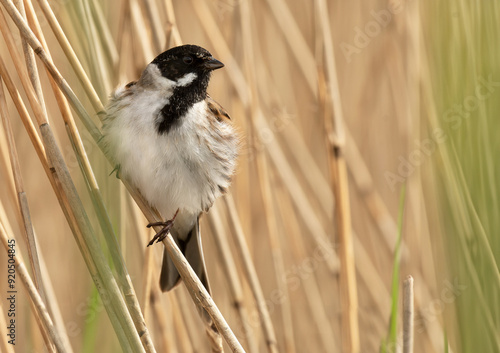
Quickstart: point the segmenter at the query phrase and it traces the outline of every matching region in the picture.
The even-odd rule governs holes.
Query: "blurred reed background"
[[[33,148],[42,138],[46,151],[58,150],[50,142],[43,110],[30,90],[23,55],[23,37],[5,10],[12,0],[2,0],[0,55],[5,65],[1,75],[6,84],[0,98],[2,121],[0,168],[0,231],[2,238],[16,239],[16,254],[32,275],[25,233],[32,234],[25,207],[24,222],[17,201],[27,199],[37,247],[44,289],[41,300],[32,305],[33,292],[25,289],[20,278],[24,270],[18,267],[16,282],[16,346],[8,345],[7,252],[0,251],[1,352],[50,352],[56,349],[77,352],[207,352],[211,350],[201,321],[184,285],[165,295],[157,286],[162,246],[145,247],[153,232],[144,227],[148,222],[112,170],[95,141],[107,96],[117,84],[136,80],[147,63],[165,49],[183,43],[199,44],[227,65],[212,76],[209,94],[225,107],[243,136],[239,166],[229,197],[219,200],[202,222],[202,238],[215,302],[247,352],[402,352],[401,295],[392,287],[392,273],[400,285],[408,274],[414,277],[415,295],[414,352],[500,352],[499,321],[499,240],[494,236],[499,225],[497,143],[500,96],[498,5],[494,2],[464,1],[353,1],[219,0],[27,1],[23,3],[32,29],[36,18],[55,65],[76,95],[72,98],[63,81],[55,79],[70,98],[71,114],[58,89],[52,90],[45,68],[51,61],[39,49],[38,76],[49,123],[89,220],[79,210],[61,161],[51,151],[48,164],[42,149]],[[144,348],[127,317],[131,316],[137,328],[142,316],[134,305],[139,302],[151,340],[141,337]],[[112,223],[137,299],[133,294],[114,245]],[[250,279],[243,243],[247,244],[260,285]],[[403,212],[401,259],[395,254],[398,235],[397,216]],[[9,121],[18,157],[12,155],[5,122]],[[76,56],[60,46],[60,33],[64,33]],[[46,302],[51,320],[40,314],[40,302]],[[402,185],[406,185],[405,207],[398,206]],[[262,324],[260,317],[268,312],[272,325]],[[11,99],[12,87],[20,91],[19,99]],[[36,127],[20,121],[24,113]],[[79,72],[74,59],[80,60],[84,71]],[[28,108],[19,114],[21,99]],[[50,321],[55,322],[54,334],[49,333]],[[83,72],[89,77],[89,84],[82,83]],[[55,36],[55,24],[59,23],[62,31]],[[99,255],[88,256],[87,246]]]

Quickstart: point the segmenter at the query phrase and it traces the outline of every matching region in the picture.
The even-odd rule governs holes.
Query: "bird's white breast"
[[[213,202],[229,185],[230,179],[235,167],[237,144],[233,129],[229,124],[220,121],[210,122],[207,118],[207,105],[205,101],[197,102],[181,119],[181,123],[167,133],[159,134],[157,130],[157,122],[161,108],[168,103],[168,90],[145,89],[141,87],[131,87],[131,89],[117,89],[108,106],[108,116],[103,127],[104,143],[119,168],[120,176],[128,179],[137,187],[152,206],[156,207],[166,219],[171,218],[177,209],[196,214],[209,208]]]

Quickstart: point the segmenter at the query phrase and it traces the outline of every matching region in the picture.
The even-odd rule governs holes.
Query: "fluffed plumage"
[[[206,50],[197,46],[187,45],[171,49],[161,54],[146,67],[139,80],[118,88],[112,95],[107,107],[107,115],[103,127],[103,144],[119,168],[120,177],[124,177],[137,187],[149,203],[168,221],[179,210],[170,232],[205,286],[210,291],[202,250],[198,218],[211,207],[215,200],[227,190],[235,170],[238,146],[238,137],[225,110],[206,93],[211,71],[224,66]],[[160,280],[161,290],[167,291],[173,288],[180,280],[179,274],[165,251]]]

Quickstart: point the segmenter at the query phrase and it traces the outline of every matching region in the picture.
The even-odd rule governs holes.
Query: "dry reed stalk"
[[[106,210],[103,199],[84,149],[80,136],[70,113],[67,111],[69,119],[65,119],[68,135],[73,146],[80,166],[87,183],[95,208],[96,206],[98,218],[106,240],[117,274],[118,282],[138,333],[139,333],[146,352],[155,352],[154,346],[148,329],[141,311],[141,308],[131,281],[130,276],[125,265],[116,236]]]
[[[167,47],[180,45],[182,42],[179,31],[177,26],[173,7],[172,0],[165,0],[166,8],[167,21],[166,25],[167,37],[166,41]]]
[[[142,277],[142,283],[141,287],[143,291],[143,302],[141,307],[143,308],[145,319],[150,308],[153,284],[153,270],[156,265],[153,254],[153,249],[145,249],[144,259],[143,260],[145,272]],[[140,235],[140,232],[135,233]],[[141,239],[140,237],[137,238]]]
[[[329,320],[328,314],[322,298],[319,284],[315,275],[311,274],[308,278],[302,281],[302,288],[305,294],[308,305],[316,327],[319,333],[324,352],[327,352],[338,349],[338,345],[332,332],[334,332]],[[291,245],[291,251],[297,263],[312,256],[306,252],[307,247],[303,240],[303,236],[300,233],[300,225],[295,217],[290,217],[294,212],[290,198],[282,188],[278,188],[277,197],[277,203],[285,229],[288,238]]]
[[[297,61],[298,66],[310,89],[314,96],[317,96],[317,82],[315,70],[316,63],[308,44],[303,35],[288,6],[284,0],[266,0],[267,3],[274,17],[286,40],[293,55]]]
[[[28,29],[24,28],[24,33],[28,33],[28,36],[30,36],[31,41],[37,48],[41,48],[36,52],[41,53],[46,60],[44,62],[49,68],[51,74],[56,76],[58,83],[62,83],[65,82],[55,68],[51,62],[50,58],[47,53],[45,53],[37,41],[32,35]],[[144,335],[141,335],[144,340],[146,348],[149,350],[154,350],[154,349],[147,334],[147,330],[144,330],[146,326],[142,324],[142,321],[135,321],[140,323],[138,324],[139,331]],[[138,305],[134,302],[131,308],[134,314],[140,313],[140,309]],[[15,12],[11,10],[11,14],[16,18],[18,23],[22,26],[25,25],[16,16]],[[79,103],[75,95],[73,98],[72,103],[79,105]],[[94,131],[93,137],[98,141],[99,137],[98,133]],[[72,92],[68,85],[65,93],[70,92],[71,97]],[[86,125],[90,125],[91,130],[96,127],[89,124]],[[130,300],[130,296],[127,295],[126,298]],[[52,70],[50,70],[51,64],[52,66]],[[114,247],[110,247],[111,249]],[[133,316],[136,317],[136,315]]]
[[[404,281],[403,286],[403,353],[413,353],[414,328],[413,330],[414,316],[414,298],[413,285],[414,281],[412,276],[408,276]]]
[[[268,144],[266,151],[267,151],[271,157],[275,165],[283,180],[287,185],[293,198],[296,203],[304,221],[310,227],[310,233],[320,248],[330,248],[326,235],[316,215],[312,212],[307,198],[300,187],[298,182],[286,160],[278,144],[274,141]],[[221,58],[226,63],[227,69],[231,80],[235,89],[240,97],[242,104],[247,108],[249,104],[249,96],[244,88],[248,86],[229,49],[223,38],[213,17],[205,4],[199,1],[193,1],[193,5],[204,28]],[[260,300],[256,297],[259,310],[264,326],[264,332],[269,338],[272,323],[266,329],[266,316],[268,316],[267,310],[263,312],[265,308],[260,305]],[[335,272],[337,268],[336,257],[327,257],[326,262],[332,272]],[[256,123],[259,128],[269,128],[267,122],[261,117],[261,113],[257,112],[257,116]],[[253,286],[259,283],[255,276],[255,283],[251,286],[255,296],[259,291]],[[254,270],[250,258],[248,262],[245,266],[245,271],[249,271],[249,265]],[[239,246],[247,248],[243,236],[240,240]]]
[[[115,68],[118,62],[119,58],[118,51],[114,41],[110,30],[106,22],[104,15],[104,11],[102,10],[100,2],[93,0],[90,3],[91,8],[92,18],[95,19],[95,24],[97,32],[102,44],[102,48],[104,52],[107,61],[110,67]]]
[[[202,350],[202,342],[196,339],[200,332],[193,329],[198,326],[200,318],[198,311],[193,310],[193,306],[189,301],[185,293],[186,289],[184,288],[177,291],[172,295],[168,297],[172,301],[171,310],[174,316],[181,325],[175,327],[176,333],[181,346],[185,349],[185,347],[189,347],[189,349],[195,352]]]
[[[324,62],[327,77],[324,77],[323,68],[319,67],[319,77],[326,83],[319,87],[320,93],[324,97],[321,102],[330,104],[332,108],[332,117],[327,116],[325,107],[323,108],[325,121],[325,129],[329,143],[329,159],[333,190],[336,202],[335,215],[339,245],[338,249],[340,261],[340,296],[342,307],[342,352],[356,353],[360,351],[358,316],[358,303],[355,262],[354,257],[351,222],[347,169],[344,152],[345,142],[344,119],[335,64],[335,57],[329,21],[327,3],[323,0],[319,0],[315,2],[319,28],[318,33],[322,39]]]
[[[78,230],[82,232],[82,239],[76,237],[90,271],[102,298],[106,295],[111,305],[106,306],[112,322],[116,326],[115,330],[121,332],[123,329],[124,337],[119,337],[122,345],[123,349],[128,349],[126,341],[133,351],[145,352],[139,336],[135,328],[134,323],[127,308],[123,297],[102,253],[89,221],[77,193],[66,166],[58,149],[51,130],[47,123],[40,126],[42,138],[47,149],[48,159],[58,175],[61,181],[63,193],[68,196],[69,205],[71,209],[75,214]],[[114,315],[118,318],[119,322],[112,320]]]
[[[107,230],[106,234],[112,235],[106,238],[108,242],[108,247],[112,254],[118,272],[118,276],[125,298],[138,332],[142,333],[141,336],[146,351],[154,351],[153,344],[140,309],[139,303],[136,297],[127,271],[117,243],[109,220],[106,218],[102,224],[103,229]],[[72,119],[70,125],[74,134],[70,134],[70,138],[73,136],[80,145],[78,156],[84,156],[83,161],[83,165],[87,167],[88,172],[84,173],[87,177],[91,190],[92,194],[102,214],[106,213],[102,199],[88,162],[87,157],[83,154],[84,150],[80,140],[79,135]],[[149,294],[145,296],[149,301]]]
[[[32,308],[37,317],[37,323],[43,336],[47,335],[50,340],[48,345],[46,347],[50,352],[54,351],[50,345],[54,345],[55,349],[59,352],[70,352],[71,348],[65,346],[60,334],[54,325],[45,305],[40,296],[22,260],[20,260],[22,256],[17,248],[14,258],[15,262],[16,273],[23,283],[29,296]],[[8,237],[2,222],[0,220],[0,238],[7,252],[9,249],[9,239],[15,239],[12,237]]]
[[[164,352],[193,352],[190,341],[187,338],[185,325],[182,323],[176,323],[176,318],[180,317],[179,312],[171,300],[169,305],[166,305],[167,299],[170,299],[169,297],[165,298],[159,288],[153,288],[151,292],[152,304],[157,324],[157,332],[159,332],[159,340],[161,344],[159,351]],[[153,275],[160,276],[157,272]],[[165,308],[173,309],[167,311]],[[166,315],[166,311],[167,312],[171,315]],[[179,331],[182,334],[178,335]]]
[[[143,267],[144,271],[141,277],[142,277],[141,291],[142,298],[140,307],[141,307],[144,314],[144,319],[148,318],[150,307],[152,300],[153,280],[155,277],[155,271],[157,264],[154,258],[154,250],[148,247],[144,248],[144,244],[149,232],[144,231],[148,229],[143,226],[144,222],[144,218],[138,207],[134,205],[134,201],[123,185],[120,184],[120,198],[122,208],[121,213],[131,215],[128,219],[129,230],[132,234],[137,235],[135,238],[136,242],[135,246],[139,249],[144,250],[139,254],[142,256],[141,260],[144,265]],[[126,229],[123,225],[120,229]]]
[[[207,333],[210,339],[212,351],[217,352],[223,352],[222,343],[219,334],[223,336],[232,352],[244,352],[243,348],[232,331],[217,307],[210,295],[201,283],[199,279],[176,244],[171,235],[167,235],[168,240],[164,240],[163,243],[180,274],[194,302],[199,306],[206,310],[212,319],[214,327],[207,327]],[[156,231],[160,231],[162,227],[157,227]]]
[[[354,235],[353,240],[354,249],[357,256],[356,267],[359,278],[366,287],[370,289],[369,293],[372,300],[374,301],[376,309],[382,325],[386,324],[386,316],[390,311],[391,305],[390,294],[385,285],[380,273],[376,269],[376,264],[373,263],[364,245],[357,235],[353,232]]]
[[[42,277],[44,280],[44,284],[46,293],[47,301],[46,301],[49,312],[54,321],[54,323],[61,335],[61,338],[65,347],[67,347],[65,353],[71,353],[73,352],[72,348],[68,334],[65,321],[63,319],[59,305],[54,290],[49,273],[47,269],[46,264],[44,260],[44,256],[41,251],[39,255]]]
[[[142,314],[128,275],[126,271],[116,239],[113,234],[112,227],[107,217],[99,217],[103,229],[108,236],[106,237],[119,275],[120,283],[123,289],[124,297],[134,319],[135,324],[145,347],[148,352],[155,352],[154,348],[143,318]],[[100,212],[97,213],[100,215],[106,214],[103,202],[95,179],[75,124],[69,111],[62,109],[64,118],[67,125],[70,137],[77,152],[80,161],[94,200],[95,204]],[[9,50],[11,51],[11,55],[15,57],[15,50],[9,46]],[[46,50],[45,55],[48,60],[51,61],[50,55]],[[61,108],[67,108],[67,104],[62,104]],[[5,23],[3,16],[0,16],[3,24]],[[63,98],[59,97],[59,102],[64,102]],[[17,67],[18,71],[21,72],[21,68]],[[8,44],[12,44],[11,39]]]
[[[299,214],[309,231],[308,235],[312,238],[317,247],[327,250],[329,249],[333,254],[325,259],[325,263],[332,274],[336,274],[339,268],[338,259],[333,251],[331,243],[316,212],[315,213],[310,201],[283,153],[278,142],[274,140],[267,144],[266,151],[271,159],[280,178],[287,188]],[[260,113],[257,117],[257,122],[261,129],[269,129],[270,126]]]
[[[242,226],[237,213],[234,201],[231,195],[226,195],[223,199],[225,203],[229,218],[232,231],[235,241],[237,249],[241,259],[246,276],[255,299],[261,322],[263,327],[263,331],[267,348],[268,348],[269,352],[276,352],[278,348],[275,333],[262,289],[246,242]]]
[[[343,241],[342,267],[345,271],[341,277],[348,280],[341,284],[344,288],[348,284],[348,290],[345,297],[344,304],[345,312],[343,323],[345,324],[343,332],[347,332],[347,336],[344,342],[347,341],[350,347],[347,351],[359,352],[359,337],[357,319],[357,300],[354,264],[352,260],[352,241],[348,232],[350,228],[350,217],[344,212],[349,212],[349,207],[346,203],[346,198],[343,198],[343,203],[342,211],[337,211],[341,219],[343,227],[341,228],[342,234],[347,235],[347,243]],[[269,5],[274,8],[275,17],[279,18],[278,22],[283,33],[287,39],[294,54],[301,68],[312,91],[315,92],[316,87],[309,78],[316,76],[307,74],[307,70],[303,64],[309,56],[303,54],[309,52],[307,45],[302,45],[305,49],[298,52],[294,50],[300,46],[299,43],[306,43],[299,31],[292,35],[290,29],[294,27],[293,17],[290,15],[286,17],[288,25],[284,27],[283,14],[287,15],[289,13],[285,4],[281,2],[269,2]],[[345,165],[345,159],[340,160],[340,166],[339,175],[345,183],[347,181]],[[337,190],[336,195],[343,191],[347,191],[347,184],[343,183]],[[270,154],[276,150],[269,146],[268,150]],[[284,168],[278,167],[278,172],[282,172]],[[340,108],[340,101],[334,106]],[[275,7],[280,5],[282,6],[278,11]],[[323,10],[322,14],[326,16],[327,11]],[[299,209],[308,209],[302,205]],[[331,39],[327,41],[331,47]],[[337,93],[333,98],[339,98]],[[329,70],[334,74],[336,70]],[[331,93],[338,92],[338,88]],[[312,218],[306,217],[306,221]],[[342,116],[336,114],[337,118]],[[329,56],[333,59],[333,54]]]
[[[15,188],[19,210],[22,220],[21,228],[24,230],[25,240],[27,244],[31,267],[35,280],[34,284],[39,293],[41,299],[45,304],[47,301],[45,294],[43,279],[41,275],[39,258],[34,231],[27,198],[24,188],[20,170],[20,166],[11,125],[10,120],[8,117],[7,105],[4,94],[1,76],[0,77],[0,119],[4,128],[7,143],[10,156],[12,174],[14,175]],[[45,330],[41,330],[44,341],[49,350],[54,350]]]
[[[341,146],[336,141],[329,139],[330,162],[333,190],[336,199],[335,216],[337,228],[338,242],[338,250],[340,262],[340,297],[342,305],[342,351],[355,353],[359,352],[359,343],[357,295],[355,265],[352,238],[349,197],[347,174],[347,170]]]
[[[10,32],[5,18],[2,11],[0,13],[0,28],[7,44],[8,49],[24,88],[27,92],[30,103],[33,103],[34,107],[32,107],[38,124],[39,125],[47,124],[47,118],[42,108],[39,104],[33,87],[32,86],[27,74],[22,66],[22,61],[15,47],[14,40]],[[3,77],[7,86],[12,83],[12,81],[2,58],[0,58],[2,67]]]
[[[218,23],[215,19],[206,3],[200,0],[191,0],[193,7],[200,22],[219,57],[224,63],[227,76],[231,81],[244,107],[248,109],[250,99],[250,95],[248,85],[241,69],[238,63],[235,59],[220,30]]]
[[[84,150],[80,140],[78,139],[81,149],[76,148],[76,143],[70,131],[68,134],[76,155],[82,167],[82,171],[86,179],[93,203],[97,210],[99,222],[104,233],[105,237],[117,274],[118,283],[137,332],[140,336],[143,345],[146,352],[156,352],[139,303],[123,258],[110,220],[107,214],[105,206],[94,176],[90,168],[90,174],[85,173],[83,165],[90,165],[85,155],[80,154]]]
[[[145,20],[143,16],[141,16],[141,11],[140,6],[137,0],[131,0],[130,3],[131,23],[134,29],[132,33],[136,36],[140,46],[141,46],[141,50],[136,51],[143,57],[143,61],[139,67],[144,67],[146,62],[147,63],[155,57],[155,52],[150,41],[144,39],[149,37]]]
[[[333,195],[330,183],[320,169],[314,157],[306,143],[303,136],[299,130],[294,124],[290,124],[283,132],[284,142],[285,147],[287,147],[290,155],[294,158],[296,162],[301,168],[298,169],[308,184],[309,189],[313,191],[314,197],[319,203],[321,207],[321,211],[326,219],[331,219],[332,215],[332,209],[334,204]]]
[[[291,307],[289,298],[288,287],[284,282],[285,273],[283,257],[280,247],[279,236],[279,231],[276,220],[276,216],[271,188],[271,180],[268,166],[268,162],[264,153],[257,152],[254,159],[252,160],[259,179],[260,191],[262,198],[263,213],[266,219],[267,232],[269,239],[276,281],[278,291],[283,294],[281,305],[282,323],[285,342],[285,351],[291,353],[296,351],[295,347]],[[240,11],[242,39],[245,61],[245,69],[248,86],[250,90],[250,100],[247,109],[250,122],[255,122],[255,117],[256,111],[260,110],[259,96],[257,86],[256,74],[254,68],[250,63],[257,59],[254,50],[251,33],[251,26],[250,19],[252,15],[248,1],[242,1],[240,5]],[[255,135],[256,125],[251,123],[248,125],[250,132],[250,138]]]
[[[180,352],[197,352],[203,350],[201,346],[203,342],[201,336],[195,332],[196,331],[191,328],[197,326],[198,317],[199,317],[198,313],[193,310],[186,310],[186,308],[192,308],[192,306],[186,298],[185,292],[176,294],[169,297],[172,303],[172,312],[173,326],[178,343],[180,347]]]
[[[355,233],[353,238],[355,251],[359,255],[356,257],[360,260],[356,262],[356,268],[361,280],[365,283],[368,288],[379,288],[369,292],[373,300],[377,303],[376,307],[379,313],[379,317],[384,318],[390,307],[389,293],[385,287],[383,282],[378,272],[377,272],[375,264],[372,263],[368,254],[365,249],[364,245],[359,240]],[[286,138],[296,144],[300,143],[302,138],[293,127],[289,127],[286,131],[290,135]],[[328,185],[320,187],[321,183],[316,185],[318,195],[318,199],[321,194],[327,194],[330,189]],[[300,170],[307,170],[308,172],[316,168],[314,163],[310,163],[308,168],[303,168]],[[308,158],[306,155],[299,159],[301,163]],[[388,220],[393,223],[395,223],[388,214]],[[286,205],[288,202],[280,202],[279,205]],[[299,145],[297,150],[301,151],[302,150]],[[381,324],[385,323],[382,318]],[[313,157],[308,157],[312,161]],[[308,153],[305,149],[303,152]],[[350,135],[346,129],[348,136]]]
[[[69,225],[74,232],[77,226],[74,223],[72,215],[68,211],[68,200],[61,194],[60,187],[60,182],[56,173],[52,173],[46,159],[44,147],[30,118],[27,110],[23,103],[21,98],[9,76],[3,77],[3,78],[10,95],[25,127],[25,128],[38,156],[55,193],[57,198],[61,204],[62,209],[67,218],[70,222]],[[57,301],[52,292],[47,292],[48,298],[51,298],[49,302],[53,308],[52,312],[57,314],[58,310],[56,303]],[[69,340],[66,335],[62,335],[66,346],[70,347]],[[62,333],[65,333],[64,324],[59,323],[58,327],[59,327]],[[69,347],[67,352],[71,351]],[[61,318],[58,322],[62,322]],[[60,315],[56,316],[57,319]],[[0,59],[0,64],[2,63]]]
[[[345,150],[347,164],[355,185],[364,201],[364,203],[373,219],[378,229],[383,236],[385,246],[390,253],[394,253],[395,243],[395,238],[397,234],[397,227],[395,222],[381,196],[375,188],[372,177],[355,141],[352,136],[349,129],[346,126],[346,146],[349,146]],[[358,256],[359,262],[356,263],[359,275],[364,277],[364,282],[371,283],[368,288],[375,288],[377,282],[380,289],[369,292],[373,294],[386,292],[388,295],[372,295],[373,299],[378,303],[377,307],[380,311],[380,315],[385,316],[391,306],[387,303],[389,294],[382,284],[379,274],[372,270],[376,267],[370,260],[369,255],[362,244],[355,235],[354,239],[356,252],[359,252]],[[443,329],[440,323],[435,321],[436,327],[427,331],[431,338],[432,345],[439,351],[441,350]],[[419,287],[423,303],[433,298],[428,285],[422,282]],[[403,243],[401,246],[401,257],[403,261],[409,257],[408,247]],[[425,278],[418,269],[416,269],[418,277]],[[367,261],[370,262],[365,265],[362,263]]]
[[[373,219],[385,242],[384,242],[390,253],[394,253],[397,234],[397,225],[393,218],[390,214],[385,203],[376,189],[372,177],[356,143],[347,127],[346,129],[346,147],[345,152],[347,164],[355,185],[364,201],[364,203]],[[408,257],[408,249],[406,245],[402,243],[401,251],[402,261]]]
[[[25,128],[45,171],[49,178],[54,189],[58,190],[56,185],[55,176],[51,172],[46,160],[45,149],[33,123],[29,117],[29,114],[24,104],[20,95],[10,77],[11,76],[1,76],[4,82],[25,127]],[[4,65],[0,55],[0,69],[7,71],[6,67]]]
[[[154,319],[158,323],[155,331],[161,332],[157,341],[161,342],[157,345],[158,351],[165,351],[169,352],[178,350],[174,336],[170,317],[167,317],[165,307],[169,307],[167,301],[169,297],[163,295],[158,286],[153,284],[159,276],[159,269],[161,258],[155,255],[154,249],[148,247],[144,248],[144,244],[152,237],[148,236],[150,232],[144,232],[148,228],[142,227],[142,223],[144,223],[143,216],[140,212],[139,208],[133,204],[133,200],[124,187],[120,185],[124,192],[122,199],[127,200],[123,214],[132,214],[132,223],[129,217],[128,222],[133,226],[132,233],[137,235],[137,247],[144,250],[143,256],[144,270],[142,285],[141,286],[143,298],[142,304],[145,320],[152,323]],[[146,233],[147,239],[140,236],[142,233]],[[189,350],[181,349],[182,352]]]
[[[38,282],[33,282],[42,302],[47,302],[47,297],[45,296],[44,283],[41,274],[40,265],[33,226],[31,220],[30,212],[26,194],[24,188],[20,170],[20,166],[11,126],[10,120],[8,117],[7,105],[3,89],[2,78],[0,74],[0,117],[4,128],[11,165],[12,172],[14,176],[14,188],[16,192],[19,209],[22,220],[21,228],[24,229],[25,233],[31,267],[34,275]],[[42,323],[38,322],[43,339],[48,350],[53,351],[54,349],[53,345],[47,331],[42,328]],[[71,347],[68,345],[68,351],[71,351]],[[67,333],[63,330],[63,335]]]
[[[285,342],[285,351],[291,353],[296,352],[292,322],[291,305],[289,295],[288,287],[284,281],[285,275],[285,268],[279,240],[279,230],[276,221],[276,215],[274,209],[275,205],[273,201],[274,198],[271,189],[271,179],[268,168],[266,156],[261,153],[257,153],[255,158],[261,193],[263,200],[263,211],[265,215],[268,232],[271,251],[273,262],[276,281],[278,291],[283,294],[281,306],[282,320]]]
[[[118,16],[118,33],[122,33],[118,37],[116,41],[116,46],[118,54],[118,60],[116,64],[112,69],[118,73],[122,72],[122,65],[125,60],[125,56],[122,55],[122,50],[126,43],[127,36],[129,27],[128,23],[130,22],[130,2],[125,1],[120,10],[121,10]],[[119,75],[118,77],[120,80],[121,78]]]
[[[258,345],[254,336],[252,328],[249,323],[249,318],[244,299],[243,290],[236,264],[231,252],[229,244],[228,236],[225,229],[224,229],[218,205],[215,205],[208,214],[209,222],[220,256],[223,268],[226,274],[227,284],[229,285],[232,297],[232,303],[238,313],[248,347],[248,351],[252,353],[258,353]]]
[[[46,115],[47,114],[46,109],[44,97],[42,92],[42,88],[41,83],[39,78],[38,69],[35,60],[35,55],[33,51],[27,42],[23,37],[21,40],[26,64],[30,78],[32,84],[35,91],[40,104]],[[26,20],[26,13],[23,0],[15,0],[15,4],[23,18]]]
[[[16,108],[31,141],[34,147],[38,157],[57,195],[59,191],[57,187],[58,183],[56,175],[51,173],[50,168],[46,160],[45,149],[33,123],[19,93],[9,75],[2,77]],[[0,55],[0,69],[7,73],[7,70],[3,63]]]
[[[306,224],[315,243],[322,248],[331,248],[330,243],[326,234],[317,215],[313,212],[308,199],[283,153],[280,145],[274,139],[266,145],[266,151],[271,158],[276,170],[278,171],[283,181],[287,186],[295,204],[303,220]],[[222,35],[213,16],[205,3],[198,0],[192,0],[193,6],[197,13],[199,19],[218,54],[226,64],[226,68],[228,72],[228,76],[244,107],[248,110],[250,98],[249,93],[248,84]],[[263,129],[272,130],[268,123],[262,116],[262,112],[259,109],[255,114],[254,123],[258,126],[258,130]],[[334,256],[326,260],[327,266],[335,274],[338,268],[337,258]],[[302,60],[298,60],[301,65]]]
[[[85,109],[66,81],[62,76],[44,49],[41,44],[15,7],[12,4],[9,0],[0,0],[0,1],[20,31],[22,37],[25,38],[44,64],[52,77],[58,86],[65,95],[79,116],[89,132],[96,141],[99,141],[101,134]],[[39,114],[35,114],[35,118],[39,119],[45,117],[41,112],[36,112]],[[13,57],[18,57],[14,50],[8,49]],[[24,76],[21,74],[21,80],[25,86]],[[102,104],[99,102],[98,107],[103,110]],[[34,108],[39,107],[37,103]],[[16,65],[16,69],[18,69],[18,65]],[[42,123],[38,122],[40,126]]]
[[[37,246],[26,193],[24,188],[23,181],[21,174],[19,159],[16,146],[15,147],[14,137],[10,120],[8,116],[7,106],[3,89],[1,77],[0,78],[0,116],[6,137],[11,165],[12,172],[14,177],[15,188],[19,209],[21,213],[26,239],[25,239],[28,246],[28,254],[36,288],[39,290],[40,296],[45,303],[46,299],[43,281],[41,274]]]
[[[390,253],[394,252],[395,241],[394,239],[397,233],[397,227],[395,222],[388,210],[386,205],[374,186],[372,177],[348,128],[346,128],[347,145],[346,152],[346,159],[352,176],[362,198],[379,231],[383,236],[385,245]],[[369,288],[380,288],[370,292],[371,294],[380,293],[387,293],[383,295],[372,295],[373,300],[378,303],[377,307],[382,317],[390,310],[388,302],[389,294],[383,285],[380,276],[377,272],[372,270],[376,267],[371,261],[369,255],[366,251],[363,244],[354,236],[354,244],[359,260],[356,264],[359,274],[367,284]],[[426,330],[430,337],[433,345],[438,352],[442,345],[443,327],[438,321],[434,321],[432,329]],[[432,300],[433,296],[428,285],[423,282],[419,286],[420,295],[423,303]],[[401,246],[401,257],[403,261],[409,256],[408,247],[403,243]],[[419,269],[415,269],[415,275],[421,278],[425,278]]]
[[[346,159],[350,173],[368,210],[385,241],[385,245],[390,253],[394,252],[395,238],[397,231],[396,224],[379,193],[375,188],[371,175],[347,126],[345,126],[347,142],[345,151]],[[390,296],[376,268],[364,246],[354,233],[353,239],[355,251],[358,259],[356,263],[357,273],[368,288],[379,288],[368,292],[374,301],[380,318],[385,317],[390,308]],[[315,181],[310,183],[312,189],[316,191],[317,200],[322,200],[323,209],[328,211],[331,198],[329,193],[330,187],[319,182],[322,178],[318,172],[314,172],[318,167],[312,162],[299,170],[306,171],[305,176],[308,180]],[[293,126],[289,126],[285,131],[284,135],[289,144],[299,145],[294,150],[293,156],[301,163],[313,161],[312,157],[307,155],[307,148],[300,146],[302,138],[298,132]],[[439,350],[442,327],[437,327],[436,333],[431,334],[434,347]],[[421,289],[423,298],[433,298],[427,285],[423,282]],[[403,243],[401,250],[403,259],[408,256],[408,249]],[[319,177],[309,177],[316,173]],[[305,155],[298,154],[302,151]]]
[[[205,309],[213,320],[213,324],[206,328],[214,348],[219,344],[217,336],[221,334],[233,352],[245,352],[211,297],[193,270],[176,244],[172,236],[169,234],[163,241],[165,248],[175,265],[195,304]],[[161,219],[156,211],[151,208],[137,190],[130,185],[126,180],[121,180],[129,191],[137,204],[144,214],[150,223],[158,222]],[[162,228],[158,226],[153,228],[158,232]]]
[[[146,12],[146,16],[148,20],[152,35],[152,40],[154,47],[154,52],[159,53],[166,49],[166,44],[165,31],[162,27],[162,22],[159,13],[160,13],[156,3],[154,0],[144,0],[144,5]]]
[[[28,22],[34,33],[40,41],[45,50],[47,50],[47,54],[51,60],[50,54],[48,51],[48,46],[43,35],[40,24],[34,10],[31,0],[26,0],[26,13]],[[56,83],[49,74],[49,81],[51,86],[61,113],[65,122],[68,123],[68,121],[73,121],[69,106],[67,101],[61,91],[57,87]],[[35,81],[39,81],[38,79]],[[37,94],[37,96],[41,94]]]
[[[35,96],[33,89],[22,68],[16,66],[26,93],[40,128],[44,147],[49,157],[48,160],[51,166],[45,169],[50,174],[54,171],[60,181],[57,183],[58,189],[56,193],[65,211],[74,234],[94,280],[100,283],[97,288],[102,291],[106,291],[115,300],[110,300],[110,305],[106,307],[111,318],[119,318],[120,322],[112,319],[118,335],[122,337],[121,344],[127,342],[138,351],[142,351],[142,346],[137,335],[131,334],[125,335],[121,324],[130,332],[131,321],[127,310],[123,310],[124,302],[103,256],[96,241],[82,205],[79,200],[78,195],[54,138],[52,131]],[[4,78],[8,89],[14,99],[20,99],[4,64],[0,57],[0,73]],[[16,56],[15,51],[11,50],[12,56]],[[2,26],[2,31],[5,35],[4,26]],[[99,277],[105,275],[105,280]],[[21,109],[20,114],[25,113]],[[123,349],[129,349],[125,345]],[[96,272],[99,267],[100,273]],[[46,161],[44,156],[42,162]],[[89,255],[93,255],[91,260]]]
[[[283,0],[278,1],[268,1],[269,8],[270,7],[278,25],[282,32],[297,63],[305,78],[309,88],[315,97],[318,93],[316,75],[311,69],[316,66],[314,58],[310,49],[287,5]],[[309,202],[296,178],[287,164],[285,159],[280,149],[276,143],[273,142],[268,146],[267,150],[283,180],[288,186],[299,211],[308,227],[317,244],[323,248],[328,246],[327,237],[316,214],[310,210],[314,209],[309,206]],[[330,269],[335,273],[337,269],[336,257],[328,258],[327,263]],[[262,118],[263,127],[268,127],[267,122]],[[324,15],[328,14],[324,11]]]
[[[112,63],[106,64],[104,50],[101,44],[101,34],[97,31],[96,20],[94,20],[98,17],[93,14],[90,6],[90,1],[86,1],[82,2],[75,2],[74,4],[77,15],[76,15],[80,21],[82,28],[80,35],[87,37],[83,40],[87,43],[86,49],[92,59],[88,63],[90,72],[92,76],[101,78],[98,80],[94,80],[93,87],[100,95],[102,102],[102,97],[106,97],[111,90],[110,81],[110,71],[107,67],[112,67]]]
[[[50,26],[73,69],[84,89],[95,111],[99,113],[104,111],[103,105],[99,98],[82,66],[64,33],[47,0],[38,0],[39,5],[43,12]],[[30,43],[30,44],[36,53],[37,47],[36,42]],[[22,35],[29,39],[28,32],[22,29]],[[19,29],[23,28],[21,22],[14,20]],[[13,14],[8,10],[12,18]],[[2,0],[5,6],[6,1]],[[57,82],[59,79],[54,78]]]

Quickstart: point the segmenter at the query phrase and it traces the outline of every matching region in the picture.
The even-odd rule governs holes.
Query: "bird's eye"
[[[184,56],[182,60],[183,60],[184,63],[188,65],[192,63],[193,62],[193,58],[190,56]]]

